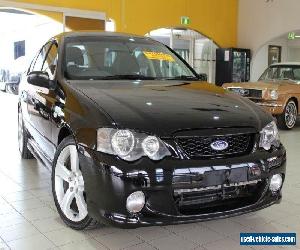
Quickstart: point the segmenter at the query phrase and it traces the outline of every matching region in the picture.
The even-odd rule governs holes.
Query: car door
[[[31,127],[32,131],[30,131],[37,145],[44,157],[46,157],[49,161],[53,160],[55,150],[55,146],[51,140],[51,110],[53,105],[53,101],[55,96],[54,89],[42,87],[31,84],[29,84],[28,109],[29,119],[32,126]],[[35,63],[30,72],[28,72],[29,76],[31,72],[47,72],[50,81],[55,81],[56,66],[57,62],[58,52],[57,45],[55,41],[51,41],[44,45],[36,59]]]
[[[20,106],[22,112],[23,120],[24,123],[26,128],[31,132],[31,124],[30,120],[29,111],[31,99],[29,94],[31,86],[28,84],[27,79],[28,73],[32,71],[36,60],[39,54],[39,52],[33,59],[30,64],[27,70],[22,75],[21,79],[19,92]]]

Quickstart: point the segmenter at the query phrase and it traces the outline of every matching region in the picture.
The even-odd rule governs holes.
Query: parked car
[[[10,76],[8,81],[6,82],[5,83],[5,90],[7,93],[11,93],[17,95],[18,95],[18,92],[20,80],[22,73],[12,73]]]
[[[23,73],[28,65],[28,59],[24,56],[18,58],[11,63],[10,62],[6,70],[1,70],[2,72],[0,79],[0,90],[5,91],[8,93],[12,93],[13,94],[18,95],[18,91],[19,87],[20,79]]]
[[[164,45],[149,38],[115,33],[95,32],[73,32],[62,34],[52,39],[44,45],[29,67],[20,84],[18,126],[19,149],[24,160],[35,156],[52,170],[52,192],[58,212],[65,223],[74,229],[83,229],[98,223],[111,224],[121,227],[132,227],[193,222],[242,214],[258,210],[280,202],[282,197],[281,190],[285,176],[286,152],[279,139],[277,128],[272,116],[252,102],[212,85],[201,81],[192,68]]]
[[[270,113],[277,118],[278,124],[281,129],[292,129],[296,125],[297,117],[300,111],[300,63],[290,63],[277,63],[270,66],[262,75],[257,82],[243,83],[228,83],[223,85],[223,87],[235,93],[248,98],[261,106]]]

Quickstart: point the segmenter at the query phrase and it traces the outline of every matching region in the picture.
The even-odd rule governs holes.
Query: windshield
[[[273,65],[275,66],[270,66],[262,75],[259,80],[261,81],[274,80],[291,80],[297,82],[299,82],[300,80],[300,65]]]
[[[193,71],[181,60],[165,46],[148,38],[112,37],[92,36],[94,37],[77,37],[67,38],[65,43],[64,68],[66,78],[72,80],[124,79],[158,79],[177,80],[175,79],[198,80]]]

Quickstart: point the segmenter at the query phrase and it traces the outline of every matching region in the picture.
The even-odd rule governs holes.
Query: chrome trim
[[[264,91],[264,89],[253,88],[249,87],[241,87],[235,86],[237,87],[227,87],[227,89],[242,89],[253,90]]]
[[[249,163],[234,164],[230,166],[223,165],[206,167],[194,167],[190,168],[174,169],[173,173],[173,177],[181,177],[193,175],[202,175],[206,173],[206,172],[210,172],[214,171],[231,169],[242,168],[247,168],[251,167],[256,163],[247,162]]]
[[[204,188],[200,188],[182,189],[175,189],[174,192],[176,194],[186,193],[193,192],[197,192],[209,190],[215,190],[222,189],[222,187],[230,187],[234,186],[234,187],[250,185],[251,184],[256,184],[262,180],[260,179],[256,180],[250,181],[235,183],[228,184],[213,186],[209,186]]]
[[[256,104],[261,106],[274,107],[283,107],[283,105],[282,104],[272,103],[267,103],[257,102]]]
[[[141,178],[145,180],[146,180],[145,186],[150,186],[150,178],[147,172],[146,171],[138,170],[137,171],[133,171],[125,173],[124,174],[125,177],[130,178]],[[162,175],[161,175],[162,177],[164,176]]]

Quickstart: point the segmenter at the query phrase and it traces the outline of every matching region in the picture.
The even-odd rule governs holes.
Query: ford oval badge
[[[226,141],[220,140],[216,140],[218,141],[215,141],[210,144],[211,148],[217,151],[221,151],[227,149],[229,145]]]

